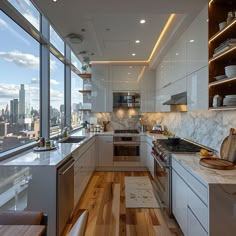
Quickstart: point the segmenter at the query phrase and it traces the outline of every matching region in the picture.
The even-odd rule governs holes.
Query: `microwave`
[[[113,108],[140,108],[140,94],[136,92],[114,92],[113,95]]]

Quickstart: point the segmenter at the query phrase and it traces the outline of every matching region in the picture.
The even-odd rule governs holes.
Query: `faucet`
[[[69,134],[70,128],[71,130],[71,124],[70,126],[67,122],[67,118],[70,118],[71,120],[71,115],[67,115],[63,117],[63,123],[61,123],[61,137],[63,138],[68,136]]]

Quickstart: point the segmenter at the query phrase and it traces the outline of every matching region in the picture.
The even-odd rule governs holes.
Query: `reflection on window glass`
[[[72,71],[71,72],[71,116],[72,120],[71,124],[72,128],[73,129],[77,128],[82,122],[82,112],[78,110],[81,109],[83,105],[83,95],[77,91],[84,89],[83,88],[83,80],[77,75]]]
[[[82,64],[72,51],[71,52],[71,62],[77,69],[81,71]]]
[[[50,136],[57,135],[61,133],[64,117],[64,64],[59,60],[52,54],[50,54]]]
[[[1,37],[0,52],[0,66],[1,70],[0,77],[0,152],[32,142],[36,138],[38,138],[40,130],[39,101],[39,52],[40,46],[38,42],[36,41],[21,28],[17,25],[6,15],[0,10],[0,33]]]
[[[40,14],[39,12],[34,6],[31,2],[30,0],[8,0],[27,20],[38,30],[40,29]]]
[[[64,42],[52,27],[50,25],[50,43],[53,44],[54,47],[58,49],[58,51],[60,51],[63,56],[64,54]]]

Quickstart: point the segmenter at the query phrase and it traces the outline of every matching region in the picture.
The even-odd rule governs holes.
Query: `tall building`
[[[25,117],[25,91],[24,84],[22,84],[20,85],[19,96],[19,118],[23,120]]]
[[[10,100],[10,123],[17,123],[18,121],[19,112],[18,111],[18,104],[19,106],[18,101],[18,99],[12,99],[14,100]]]

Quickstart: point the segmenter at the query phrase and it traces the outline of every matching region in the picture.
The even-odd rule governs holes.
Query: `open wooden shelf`
[[[80,78],[85,79],[91,79],[92,78],[92,74],[90,73],[80,73],[78,74]]]
[[[235,110],[236,108],[236,106],[221,106],[219,107],[209,107],[209,110],[219,110],[217,111],[222,110]]]
[[[79,90],[80,93],[87,94],[89,94],[93,91],[91,90]]]
[[[210,63],[217,60],[219,61],[222,60],[228,60],[228,58],[232,56],[233,57],[235,57],[235,54],[236,46],[231,46],[233,47],[230,47],[226,50],[221,53],[220,53],[216,56],[213,57],[209,59],[209,63]]]
[[[236,77],[232,78],[227,78],[220,80],[209,83],[209,87],[220,85],[226,83],[233,82],[231,81],[236,81]]]

